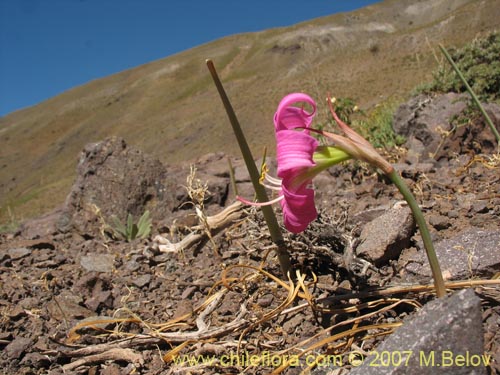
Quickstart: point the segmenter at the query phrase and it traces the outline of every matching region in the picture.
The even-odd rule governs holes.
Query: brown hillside
[[[122,136],[129,142],[169,163],[184,161],[208,152],[221,150],[237,156],[238,151],[224,112],[205,65],[205,58],[213,58],[253,148],[259,153],[264,144],[273,149],[272,115],[281,97],[292,91],[306,91],[318,100],[329,90],[336,96],[350,96],[366,109],[390,97],[404,98],[418,84],[430,79],[430,72],[438,65],[436,43],[460,46],[478,36],[494,30],[500,18],[500,0],[387,0],[381,3],[352,12],[317,19],[290,27],[232,36],[77,87],[40,104],[0,118],[0,222],[7,222],[12,214],[17,220],[37,215],[62,203],[73,181],[78,154],[85,144],[112,135]]]

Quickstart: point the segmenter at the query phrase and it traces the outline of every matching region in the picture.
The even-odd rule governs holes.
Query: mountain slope
[[[85,84],[35,106],[15,112],[0,119],[0,221],[9,221],[9,209],[17,219],[39,214],[63,202],[73,181],[78,154],[86,143],[101,140],[110,135],[120,135],[133,144],[169,163],[189,160],[208,152],[221,150],[238,156],[237,147],[221,104],[205,66],[205,58],[213,59],[252,146],[258,154],[266,144],[273,151],[272,117],[279,99],[293,91],[305,91],[320,101],[329,89],[334,96],[351,97],[365,109],[389,97],[404,97],[416,85],[430,78],[430,72],[437,64],[435,56],[437,43],[459,46],[495,28],[500,17],[500,0],[388,0],[353,12],[329,16],[289,27],[227,37],[154,62]],[[324,109],[320,109],[318,122],[327,118]]]

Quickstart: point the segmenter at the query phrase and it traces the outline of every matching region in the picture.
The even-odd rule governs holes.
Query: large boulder
[[[353,375],[368,374],[386,375],[409,374],[427,374],[445,375],[466,374],[487,375],[488,364],[492,357],[484,352],[484,342],[482,324],[481,300],[476,296],[472,289],[465,289],[444,298],[440,298],[430,302],[414,315],[404,320],[404,325],[400,327],[379,346],[365,358],[359,351],[350,356],[351,364],[359,364],[363,360],[361,366],[352,369],[349,374]]]
[[[447,93],[431,97],[422,94],[414,97],[399,107],[394,116],[393,127],[396,133],[407,138],[406,146],[409,150],[408,161],[415,163],[431,159],[438,160],[444,158],[448,159],[457,154],[471,151],[484,153],[494,151],[496,146],[496,139],[482,117],[474,118],[466,112],[471,103],[468,94]],[[500,129],[500,107],[492,102],[485,105],[488,114],[496,124],[497,129]]]
[[[77,168],[77,177],[65,204],[64,211],[59,220],[58,226],[61,231],[75,230],[82,235],[94,237],[100,234],[114,215],[124,223],[129,212],[137,220],[146,210],[150,211],[153,221],[167,220],[173,213],[192,208],[186,187],[187,183],[186,179],[190,172],[189,165],[171,167],[167,167],[158,160],[129,145],[121,138],[113,137],[100,142],[87,145],[81,153]],[[211,194],[206,194],[205,205],[213,204],[223,206],[227,195],[228,173],[214,166],[223,156],[215,154],[204,157],[200,162],[201,166],[195,177],[206,184]]]

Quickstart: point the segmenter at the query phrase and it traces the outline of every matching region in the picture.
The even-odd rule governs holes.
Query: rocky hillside
[[[224,153],[213,153],[197,160],[197,172],[190,177],[190,166],[168,166],[118,137],[87,145],[80,156],[76,180],[62,209],[24,223],[16,233],[0,234],[0,312],[0,367],[5,374],[60,375],[66,374],[127,375],[189,374],[198,375],[237,374],[374,374],[372,367],[380,363],[383,373],[432,374],[450,374],[500,374],[500,280],[494,278],[500,268],[500,178],[500,164],[494,136],[481,118],[472,117],[466,126],[456,127],[449,123],[467,111],[469,96],[449,93],[430,98],[421,95],[406,102],[396,112],[394,128],[407,137],[407,148],[391,155],[391,160],[415,196],[425,216],[448,290],[448,298],[434,298],[431,274],[416,222],[395,186],[372,169],[354,162],[333,167],[314,178],[316,204],[320,214],[302,234],[282,233],[297,279],[283,281],[271,238],[260,212],[235,202]],[[128,212],[136,219],[148,209],[154,225],[142,235],[121,235],[112,216],[117,215],[123,224]],[[235,182],[240,194],[249,197],[254,192],[242,160],[233,158]],[[226,362],[226,355],[238,358],[240,354],[264,359],[260,362]],[[500,131],[500,105],[486,107]],[[275,175],[275,158],[269,157],[270,174]],[[378,353],[397,353],[387,360]],[[278,222],[282,223],[281,210],[277,208]],[[317,357],[316,370],[310,371]]]
[[[214,60],[252,145],[257,152],[266,144],[272,149],[272,132],[268,130],[276,105],[283,95],[295,90],[306,91],[319,100],[328,89],[336,96],[352,97],[365,109],[389,97],[405,97],[414,86],[428,79],[431,71],[439,62],[436,56],[438,43],[461,45],[497,27],[500,16],[500,0],[425,0],[417,2],[408,0],[388,0],[351,13],[339,14],[314,20],[290,27],[228,37],[167,58],[88,83],[30,108],[13,113],[0,119],[0,219],[2,223],[27,218],[44,212],[62,203],[67,195],[73,182],[78,154],[85,144],[101,140],[110,135],[122,136],[130,143],[171,164],[191,159],[211,151],[222,150],[229,154],[238,154],[220,102],[204,64],[206,57]]]

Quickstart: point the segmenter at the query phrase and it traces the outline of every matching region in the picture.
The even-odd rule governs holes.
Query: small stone
[[[183,292],[181,296],[182,299],[187,299],[191,297],[198,288],[197,286],[188,286]]]
[[[15,305],[12,309],[13,310],[8,311],[7,315],[12,319],[15,320],[25,315],[26,315],[26,313],[23,307],[19,305]]]
[[[125,264],[125,270],[130,272],[134,272],[139,270],[141,266],[137,261],[133,260],[129,261]]]
[[[297,329],[297,327],[300,327],[303,323],[303,317],[301,314],[297,314],[292,317],[284,322],[282,326],[284,331],[288,333],[289,334],[293,334]]]
[[[8,358],[13,359],[20,359],[21,357],[28,348],[32,345],[33,341],[32,339],[23,337],[16,337],[13,341],[6,346],[4,350]]]
[[[473,205],[476,201],[476,195],[472,193],[469,193],[465,194],[457,194],[457,201],[460,208],[466,211],[472,210],[471,209]]]
[[[193,311],[193,305],[190,300],[185,299],[180,301],[179,301],[176,306],[173,316],[173,318],[177,318],[182,316],[186,314],[191,314]]]
[[[352,286],[350,281],[348,280],[342,280],[339,284],[337,290],[341,292],[342,293],[347,293],[352,291]]]
[[[21,362],[22,365],[31,365],[38,369],[49,366],[51,362],[51,361],[49,357],[36,352],[32,352],[34,353],[28,353],[26,354]]]
[[[9,249],[8,252],[9,255],[12,260],[15,260],[20,259],[30,254],[31,252],[31,250],[25,247],[20,247],[22,248],[17,248]]]
[[[405,206],[396,206],[370,222],[363,228],[360,238],[362,242],[356,249],[356,255],[369,261],[374,263],[377,267],[386,263],[390,260],[398,257],[403,249],[407,248],[410,244],[410,240],[415,228],[415,223],[410,209]]]
[[[71,293],[69,291],[61,293],[59,296],[55,296],[54,299],[47,304],[47,309],[50,316],[55,319],[60,321],[64,321],[68,319],[75,319],[84,318],[93,315],[91,311],[84,307],[80,305],[82,299],[76,295]]]
[[[87,255],[82,257],[80,261],[80,265],[86,270],[90,272],[109,272],[109,273],[113,271],[114,256],[106,254],[97,254],[93,255]]]
[[[455,210],[451,210],[447,212],[447,216],[452,219],[455,219],[459,217],[459,213]]]
[[[97,290],[93,289],[95,290],[92,293],[92,297],[86,300],[85,302],[85,306],[90,310],[96,312],[101,304],[112,306],[111,302],[108,303],[109,300],[112,299],[112,295],[111,291],[98,289]]]
[[[500,231],[488,231],[475,228],[471,228],[455,236],[436,243],[435,249],[443,274],[448,274],[450,279],[457,279],[468,278],[476,276],[490,276],[497,272],[500,267],[500,252],[497,250],[500,243]],[[418,278],[423,277],[431,278],[431,271],[424,251],[421,251],[409,257],[405,269],[410,275],[414,275]]]
[[[265,308],[269,307],[272,303],[274,299],[273,295],[271,294],[265,294],[258,299],[257,302],[260,307]]]
[[[119,365],[113,363],[103,369],[101,373],[101,375],[122,375],[122,373]]]
[[[151,280],[151,275],[147,274],[139,276],[136,278],[132,279],[132,283],[139,288],[141,288],[149,284]]]
[[[451,224],[448,218],[444,216],[436,214],[431,214],[428,219],[429,220],[429,224],[433,226],[437,231],[443,230],[448,228],[452,225]]]
[[[488,212],[488,208],[487,203],[486,201],[477,201],[472,204],[472,211],[476,213],[486,213]]]

